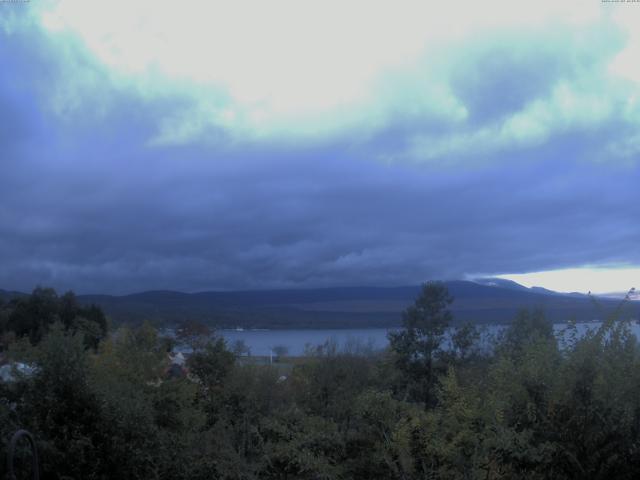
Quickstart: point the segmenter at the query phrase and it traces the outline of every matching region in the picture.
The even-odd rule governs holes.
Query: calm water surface
[[[352,346],[357,344],[370,346],[375,349],[384,349],[388,344],[387,333],[395,329],[372,328],[370,329],[314,329],[258,330],[220,330],[219,332],[227,341],[231,348],[237,340],[242,340],[250,349],[252,355],[269,355],[273,347],[280,346],[286,347],[289,355],[299,355],[303,354],[307,346],[316,346],[329,341],[334,341],[342,348]],[[487,338],[500,332],[504,327],[496,325],[484,326],[483,338]],[[599,326],[599,322],[577,324],[578,334],[583,334],[590,329],[594,329]],[[555,324],[554,328],[558,337],[562,340],[562,331],[566,328],[567,324]],[[640,338],[640,325],[633,323],[631,328],[636,337]]]

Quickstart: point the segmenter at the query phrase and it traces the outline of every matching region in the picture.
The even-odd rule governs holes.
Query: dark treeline
[[[486,349],[473,325],[458,327],[448,338],[450,296],[444,284],[428,283],[403,317],[403,329],[390,336],[390,348],[376,353],[359,344],[341,349],[331,343],[315,347],[306,358],[284,359],[273,366],[237,359],[220,337],[208,342],[192,342],[197,348],[187,361],[188,375],[170,375],[168,353],[172,346],[148,323],[134,329],[124,327],[107,336],[107,322],[99,308],[77,306],[72,293],[59,297],[51,290],[37,289],[31,296],[0,305],[0,320],[5,361],[15,365],[29,365],[29,370],[14,368],[12,380],[0,384],[0,425],[4,446],[15,429],[26,428],[38,438],[43,478],[60,479],[451,479],[507,479],[637,478],[640,473],[640,348],[628,325],[612,316],[597,330],[580,337],[571,323],[560,346],[542,312],[524,312]]]

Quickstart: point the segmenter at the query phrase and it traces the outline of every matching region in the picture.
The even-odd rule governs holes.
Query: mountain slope
[[[84,303],[97,303],[117,322],[138,322],[146,319],[161,323],[172,323],[188,319],[203,321],[221,327],[285,328],[341,328],[386,327],[399,325],[402,311],[414,301],[420,290],[419,286],[401,287],[363,287],[215,292],[185,293],[169,291],[151,291],[121,296],[95,295],[80,295],[79,300]],[[485,280],[481,282],[461,281],[445,282],[455,300],[451,307],[455,321],[471,321],[479,323],[506,323],[512,320],[520,308],[542,308],[552,321],[565,321],[569,319],[588,321],[605,316],[619,304],[618,300],[600,299],[600,310],[589,297],[582,295],[567,295],[536,288],[530,289],[514,282],[490,282]],[[627,317],[637,317],[637,312],[629,311]]]

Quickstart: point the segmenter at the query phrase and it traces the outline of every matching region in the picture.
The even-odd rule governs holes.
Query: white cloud
[[[640,62],[637,61],[640,57],[640,31],[638,27],[640,24],[640,4],[636,3],[632,3],[627,5],[623,4],[609,12],[615,23],[624,31],[627,36],[627,40],[625,48],[618,53],[609,66],[611,72],[615,74],[629,79],[640,84]]]
[[[440,55],[453,42],[463,49],[473,44],[478,36],[501,29],[517,34],[519,28],[535,29],[553,22],[560,28],[578,28],[600,21],[603,11],[598,2],[571,1],[559,2],[513,2],[498,0],[460,4],[432,3],[415,0],[393,2],[328,0],[324,2],[289,0],[219,2],[215,1],[161,2],[148,0],[99,2],[63,0],[45,5],[39,12],[42,24],[49,32],[75,35],[101,63],[113,72],[112,78],[135,84],[148,95],[158,91],[158,84],[194,98],[193,110],[164,120],[155,143],[177,143],[189,141],[213,126],[227,129],[232,135],[257,138],[297,134],[309,137],[339,134],[350,127],[368,132],[385,126],[393,114],[419,114],[454,122],[466,119],[467,112],[446,83],[446,72],[439,73],[430,67],[443,61]],[[527,120],[514,118],[513,135],[526,127],[525,135],[531,135],[538,126],[522,124]]]
[[[512,280],[528,287],[539,286],[561,292],[579,292],[586,293],[590,291],[596,293],[626,292],[631,288],[640,288],[640,268],[636,267],[584,267],[518,274],[508,274],[500,275],[496,277]]]
[[[583,129],[599,125],[611,118],[616,104],[620,101],[612,94],[608,99],[606,90],[601,87],[594,87],[580,92],[576,85],[561,81],[552,90],[548,97],[530,101],[523,109],[487,125],[480,125],[478,129],[441,135],[417,135],[411,140],[410,147],[403,158],[418,162],[439,160],[444,157],[462,158],[465,154],[492,154],[500,151],[539,145],[555,135],[560,135],[571,129]]]

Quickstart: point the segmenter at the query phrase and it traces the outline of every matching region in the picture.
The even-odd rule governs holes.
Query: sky
[[[218,2],[214,1],[0,1],[0,289],[29,291],[38,284],[83,293],[123,294],[155,288],[187,291],[368,285],[385,286],[409,285],[432,279],[462,279],[496,276],[563,291],[624,292],[640,282],[640,2],[589,0],[514,2],[488,0],[481,2],[283,0]]]

